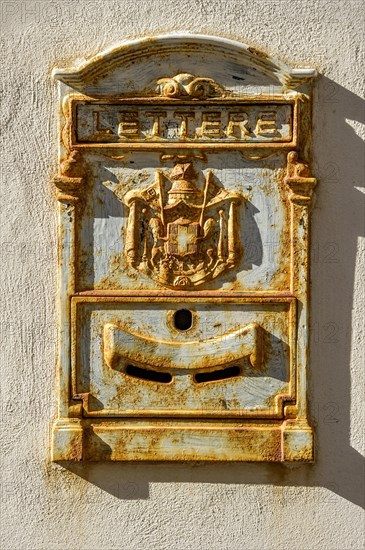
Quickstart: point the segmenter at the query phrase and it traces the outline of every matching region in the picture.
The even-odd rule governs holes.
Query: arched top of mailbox
[[[210,78],[229,92],[234,93],[241,90],[245,93],[262,94],[268,91],[276,93],[294,90],[316,76],[316,70],[308,68],[291,68],[279,60],[242,43],[227,39],[208,35],[182,34],[168,34],[124,42],[97,55],[77,68],[71,69],[54,69],[53,74],[54,78],[64,83],[70,88],[91,96],[111,96],[154,95],[156,87],[152,85],[160,78],[172,78],[183,73],[187,73],[204,78]]]

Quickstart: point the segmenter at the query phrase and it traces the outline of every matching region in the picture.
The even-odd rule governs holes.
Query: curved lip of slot
[[[177,370],[184,370],[188,372],[208,371],[231,366],[248,356],[252,366],[259,370],[262,366],[263,328],[258,324],[253,322],[235,331],[230,332],[225,335],[204,340],[172,341],[158,340],[128,331],[122,326],[112,323],[105,324],[103,332],[104,356],[106,363],[112,368],[116,368],[120,360],[124,359],[128,364],[135,364],[143,368],[147,368],[165,372]]]

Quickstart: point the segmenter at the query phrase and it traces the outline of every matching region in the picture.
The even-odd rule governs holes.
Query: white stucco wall
[[[2,341],[1,378],[1,549],[10,550],[208,549],[326,549],[360,549],[364,547],[363,506],[364,439],[362,434],[364,377],[361,336],[364,314],[364,291],[363,200],[362,85],[364,58],[361,48],[363,25],[360,1],[319,0],[183,0],[31,1],[2,2],[2,90],[1,141],[1,257]],[[317,462],[313,465],[288,466],[259,464],[181,465],[112,464],[76,465],[66,469],[49,461],[50,428],[56,402],[56,202],[50,179],[55,170],[57,129],[56,89],[50,77],[53,66],[72,66],[78,58],[91,56],[122,39],[177,30],[217,34],[250,43],[296,66],[315,66],[320,73],[315,90],[314,127],[315,174],[319,180],[313,213],[311,370],[310,397],[312,415],[316,426]]]

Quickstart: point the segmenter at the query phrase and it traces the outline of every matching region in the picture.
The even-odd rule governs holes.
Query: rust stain
[[[265,59],[267,59],[269,56],[264,52],[253,47],[249,47],[248,49],[250,52],[258,57]]]

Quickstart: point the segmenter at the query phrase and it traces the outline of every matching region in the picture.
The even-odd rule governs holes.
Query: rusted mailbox
[[[309,69],[294,69],[250,47],[224,39],[184,34],[132,41],[111,49],[75,69],[54,71],[54,78],[59,82],[60,114],[59,174],[53,179],[58,191],[60,219],[60,285],[59,410],[53,437],[53,460],[154,460],[313,461],[313,434],[308,422],[306,394],[308,349],[308,261],[309,211],[314,183],[308,167],[311,124],[311,81],[316,71]]]

